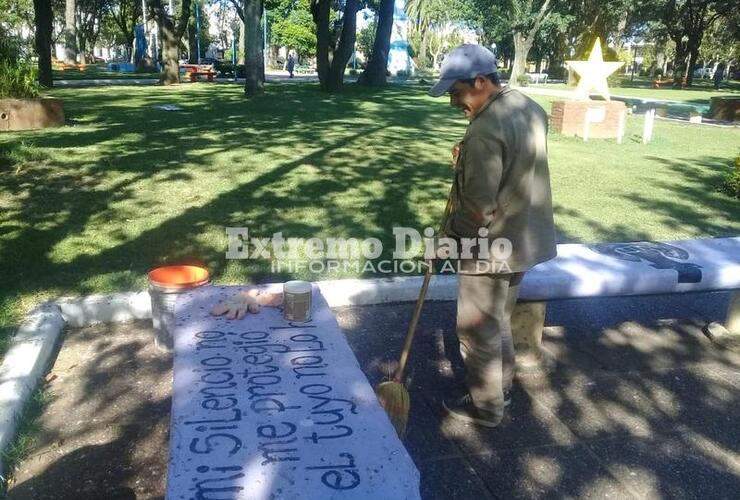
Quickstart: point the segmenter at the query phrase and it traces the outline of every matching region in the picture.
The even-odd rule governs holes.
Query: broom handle
[[[405,340],[398,367],[394,375],[393,380],[398,383],[401,383],[403,375],[415,334],[416,328],[421,312],[430,281],[432,268],[432,260],[424,276],[423,283],[415,307],[414,311]]]
[[[407,333],[401,355],[399,361],[399,365],[393,376],[393,381],[397,383],[401,383],[415,334],[417,325],[419,320],[432,275],[434,261],[430,260],[424,276],[423,281],[410,324]],[[453,191],[451,189],[447,202],[440,231],[441,234],[445,227],[452,208],[452,199]]]

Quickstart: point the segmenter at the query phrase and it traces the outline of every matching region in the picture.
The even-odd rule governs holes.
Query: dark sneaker
[[[478,408],[474,405],[470,395],[466,395],[459,399],[450,401],[443,401],[443,406],[449,415],[461,421],[491,428],[496,427],[501,423],[502,417],[498,417],[492,413]]]

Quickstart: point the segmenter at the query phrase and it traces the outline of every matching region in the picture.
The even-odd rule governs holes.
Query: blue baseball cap
[[[429,96],[438,97],[449,91],[456,81],[475,78],[479,75],[485,75],[496,73],[496,57],[492,52],[481,45],[471,44],[464,44],[452,50],[445,58],[442,64],[440,74],[440,80],[429,90]]]

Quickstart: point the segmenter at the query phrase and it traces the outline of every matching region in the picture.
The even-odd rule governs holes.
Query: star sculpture
[[[603,62],[600,39],[597,38],[587,61],[566,61],[567,65],[575,71],[580,77],[575,93],[577,99],[589,100],[589,93],[591,89],[594,89],[605,98],[606,101],[610,101],[607,77],[623,65],[623,62]]]

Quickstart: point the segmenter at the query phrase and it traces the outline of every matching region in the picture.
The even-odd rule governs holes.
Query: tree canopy
[[[597,36],[604,41],[605,58],[631,60],[631,56],[623,47],[628,43],[638,43],[646,72],[671,71],[677,84],[691,84],[695,68],[723,64],[737,66],[740,55],[740,10],[734,0],[406,0],[406,11],[409,17],[412,54],[419,68],[438,66],[447,50],[461,41],[461,33],[466,30],[487,46],[496,45],[500,62],[511,69],[510,82],[516,86],[519,75],[543,64],[552,72],[559,71],[566,59],[585,57]],[[316,58],[317,68],[332,67],[334,57],[350,57],[355,44],[370,60],[366,81],[384,83],[394,0],[197,0],[201,11],[201,53],[207,49],[211,30],[219,31],[211,39],[225,50],[230,48],[231,40],[240,32],[240,54],[252,46],[251,64],[261,65],[262,23],[263,5],[267,10],[267,41],[274,59],[278,46],[295,51],[304,59]],[[130,59],[134,40],[134,29],[146,16],[149,21],[148,30],[153,33],[155,19],[162,33],[159,42],[167,47],[167,61],[173,61],[194,50],[195,29],[193,0],[173,0],[176,20],[169,10],[170,0],[146,0],[146,13],[142,12],[142,0],[52,0],[40,2],[31,0],[0,0],[0,27],[7,42],[15,45],[21,57],[29,58],[38,53],[38,44],[64,44],[68,62],[87,59],[95,46],[113,48],[118,57]],[[348,33],[344,26],[355,26],[354,20],[347,17],[366,7],[375,11],[377,21],[359,33]],[[42,21],[44,33],[49,32],[49,20],[37,14],[46,11],[51,10],[51,33],[39,38],[32,35]],[[219,17],[209,29],[206,11],[218,9]],[[181,22],[179,16],[185,9],[188,16]],[[239,29],[246,19],[250,29]],[[259,79],[264,71],[262,67],[255,73]]]

